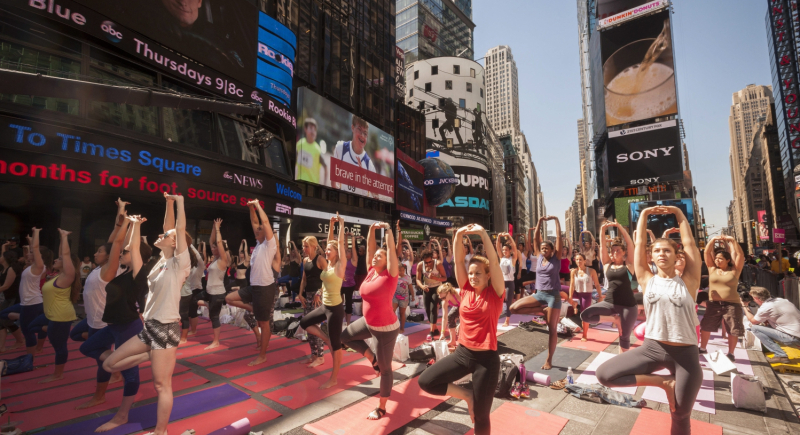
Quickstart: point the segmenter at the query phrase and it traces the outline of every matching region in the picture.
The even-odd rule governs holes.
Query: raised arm
[[[538,222],[534,230],[533,243],[532,249],[535,256],[539,257],[540,253],[540,249],[542,241],[541,234],[541,226],[545,219],[545,217],[541,217]]]
[[[716,267],[715,262],[715,257],[714,248],[716,241],[720,240],[724,237],[720,236],[715,236],[709,240],[706,246],[704,259],[707,267],[711,270]]]
[[[465,264],[466,250],[463,240],[466,234],[468,227],[462,227],[457,229],[454,238],[453,246],[454,254],[454,269],[455,275],[459,288],[463,288],[468,281],[468,272]],[[418,286],[420,274],[418,269],[417,274]]]
[[[255,206],[262,223],[265,229],[266,233],[266,240],[272,240],[274,236],[270,222],[267,215],[261,207],[260,202],[256,202]]]
[[[334,230],[337,225],[338,221],[338,211],[336,215],[331,216],[328,227],[329,227],[328,231],[327,242],[331,242],[335,240]]]
[[[505,292],[505,286],[504,279],[499,262],[499,256],[496,250],[492,249],[491,239],[484,229],[479,226],[473,226],[470,232],[480,235],[483,242],[486,257],[490,263],[490,282],[497,295],[502,298]]]
[[[397,255],[396,246],[394,239],[393,233],[391,227],[389,223],[383,223],[383,228],[387,230],[386,232],[387,252],[387,269],[392,277],[397,277],[399,274],[399,260]]]
[[[686,266],[682,278],[686,284],[692,297],[696,299],[696,294],[700,284],[702,262],[699,251],[692,234],[690,223],[680,208],[672,206],[665,208],[667,212],[675,215],[679,224],[681,239],[685,256]]]
[[[444,260],[444,258],[441,246],[438,240],[435,239],[431,241],[434,246],[434,250],[435,248],[438,253],[438,257],[440,262]]]
[[[550,220],[552,220],[555,222],[556,230],[556,246],[555,246],[557,258],[561,259],[561,254],[563,250],[564,242],[563,238],[561,234],[560,220],[554,216],[550,216]]]
[[[73,284],[75,280],[76,270],[71,258],[71,252],[68,239],[68,235],[72,233],[59,228],[60,242],[60,252],[59,254],[62,260],[62,270],[55,283],[56,286],[60,288],[65,288]]]
[[[377,247],[375,237],[375,233],[376,229],[381,228],[383,223],[377,222],[371,225],[368,231],[367,240],[367,255],[366,259],[369,264],[370,259],[374,258],[374,255],[377,250]]]
[[[174,202],[177,195],[171,196],[164,192],[164,196],[166,200],[166,209],[164,221],[163,226],[163,231],[164,233],[175,228],[176,224],[174,210]]]
[[[117,206],[117,216],[115,220],[115,226],[107,242],[108,243],[113,243],[116,239],[117,233],[120,229],[120,224],[121,220],[127,220],[126,218],[127,214],[125,210],[126,205],[131,204],[123,201],[119,198],[115,203]]]
[[[745,256],[743,251],[741,247],[732,236],[727,236],[723,239],[727,242],[737,274],[740,274],[744,266],[745,260]]]
[[[338,243],[338,253],[339,259],[336,264],[335,268],[335,272],[338,277],[344,279],[345,275],[346,265],[347,261],[346,256],[347,245],[346,244],[345,223],[344,218],[338,214],[334,217],[337,219],[339,228]]]
[[[181,254],[188,248],[185,235],[186,223],[186,219],[184,205],[184,197],[180,195],[169,195],[165,193],[164,195],[167,200],[167,208],[168,210],[167,215],[171,215],[172,206],[170,198],[174,201],[177,210],[177,214],[175,222],[176,238],[176,247],[175,254],[176,256]]]
[[[222,239],[221,232],[221,227],[222,219],[218,219],[220,218],[214,220],[213,226],[211,234],[209,243],[216,246],[219,254],[217,262],[217,267],[221,270],[225,270],[228,265],[227,253]]]
[[[358,257],[357,240],[355,236],[351,233],[347,235],[351,240],[350,246],[351,254],[351,259],[350,261],[353,266],[357,266],[358,262]]]
[[[400,220],[397,220],[396,225],[397,238],[396,239],[396,254],[398,258],[398,259],[402,259],[402,251],[404,246],[403,241],[401,228],[400,224]],[[410,274],[410,271],[406,272]]]
[[[252,200],[247,203],[249,211],[249,215],[251,226],[253,230],[254,234],[258,235],[258,229],[260,225],[258,214],[255,208],[259,201],[255,200]]]
[[[102,281],[109,282],[114,278],[119,267],[121,250],[122,251],[126,241],[126,236],[128,236],[128,232],[130,221],[127,216],[117,215],[118,222],[115,227],[114,233],[115,237],[112,243],[111,251],[108,253],[108,262],[102,267],[100,272]]]
[[[33,254],[34,261],[31,267],[31,271],[33,275],[37,276],[41,275],[45,268],[45,266],[41,255],[39,243],[39,235],[41,228],[34,227],[32,230],[32,236],[30,244],[30,249]]]
[[[453,259],[453,250],[451,246],[450,241],[448,238],[443,239],[443,244],[444,242],[447,249],[448,254],[446,260],[451,263],[452,263]]]
[[[608,227],[612,225],[608,222],[604,222],[597,237],[601,240],[602,244],[599,249],[600,253],[600,260],[604,266],[611,263],[609,252],[606,243],[606,234]],[[637,239],[644,233],[640,234],[639,230],[637,228]]]
[[[626,263],[630,269],[634,267],[635,257],[634,249],[631,249],[634,245],[633,241],[625,228],[621,225],[617,223],[612,224],[618,229],[621,234],[627,249]]]
[[[634,253],[634,264],[635,274],[642,289],[646,292],[645,285],[649,281],[653,274],[650,268],[647,256],[647,221],[654,208],[646,208],[641,212],[638,220]],[[604,228],[600,230],[604,233]]]
[[[132,277],[136,278],[146,259],[141,258],[140,243],[141,243],[140,230],[141,224],[147,221],[146,218],[139,216],[128,217],[132,223],[132,233],[130,241],[125,249],[131,254]]]

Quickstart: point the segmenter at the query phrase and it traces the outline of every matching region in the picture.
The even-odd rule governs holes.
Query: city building
[[[506,213],[509,226],[509,232],[522,235],[526,234],[529,227],[528,204],[527,180],[526,173],[523,168],[522,160],[515,147],[510,136],[506,135],[499,138],[503,148],[504,154],[505,198]]]
[[[507,220],[505,202],[505,176],[498,176],[503,173],[503,150],[499,139],[485,113],[485,84],[483,67],[475,61],[458,57],[439,57],[411,63],[406,66],[406,104],[424,112],[426,119],[427,156],[440,159],[452,167],[459,179],[459,184],[452,198],[437,207],[437,217],[452,221],[455,226],[470,223],[477,223],[498,232],[507,230]]]
[[[747,222],[744,226],[744,242],[747,247],[747,252],[754,252],[754,248],[761,245],[757,231],[753,227],[752,223],[757,221],[758,212],[766,210],[766,200],[765,183],[762,162],[762,146],[750,146],[750,150],[748,158],[745,163],[742,180],[743,185],[747,187],[738,193],[744,194],[741,203],[746,208],[740,209],[742,218]],[[757,142],[754,136],[750,141],[753,145]]]
[[[570,206],[565,213],[565,223],[563,229],[568,241],[572,247],[579,246],[581,233],[584,229],[582,219],[584,212],[583,208],[582,187],[581,185],[577,185],[574,194],[574,198]]]
[[[584,210],[586,214],[584,219],[587,230],[596,232],[594,200],[598,199],[596,189],[595,179],[596,175],[594,171],[595,165],[594,135],[593,122],[592,101],[593,96],[592,89],[593,83],[591,74],[589,54],[591,49],[589,45],[591,32],[590,26],[596,27],[597,22],[594,14],[588,11],[594,11],[595,3],[590,4],[587,0],[577,0],[577,15],[578,21],[580,73],[581,80],[582,118],[578,125],[579,146],[582,157],[581,176],[581,183],[583,191]]]
[[[587,161],[587,157],[591,154],[589,150],[588,126],[584,118],[577,120],[578,142],[580,177],[581,195],[583,203],[582,206],[583,210],[586,210],[588,206],[587,202],[588,190],[588,178],[589,172],[587,166],[590,162]]]
[[[466,59],[474,59],[474,47],[473,34],[475,25],[472,21],[472,0],[396,0],[396,45],[405,52],[405,61],[407,65],[420,60],[442,57],[462,57]]]
[[[733,94],[729,118],[730,148],[730,156],[731,180],[733,189],[734,207],[733,211],[735,219],[733,228],[737,241],[743,243],[747,242],[746,230],[750,225],[749,221],[755,218],[747,211],[753,208],[748,202],[748,189],[745,174],[753,142],[753,134],[759,122],[765,115],[773,101],[772,86],[751,85]]]
[[[518,75],[517,67],[510,46],[502,45],[489,49],[484,58],[486,69],[486,84],[487,102],[486,113],[497,133],[502,136],[520,131]]]

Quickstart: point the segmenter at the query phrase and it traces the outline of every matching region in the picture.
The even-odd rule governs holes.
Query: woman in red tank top
[[[458,346],[454,353],[440,360],[423,372],[419,379],[421,389],[431,394],[452,396],[466,401],[474,424],[475,435],[486,435],[492,433],[489,416],[495,389],[498,381],[500,361],[497,345],[497,328],[499,318],[502,312],[505,287],[497,253],[486,231],[480,226],[472,224],[461,228],[456,232],[453,244],[455,249],[454,270],[460,290],[461,303],[459,309],[461,322],[458,337]],[[466,254],[462,239],[470,234],[480,235],[487,257],[476,255],[465,264]],[[472,373],[473,391],[468,390],[452,383]]]

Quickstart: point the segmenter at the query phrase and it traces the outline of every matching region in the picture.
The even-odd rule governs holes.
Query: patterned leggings
[[[311,355],[318,357],[323,355],[324,349],[324,344],[323,340],[316,336],[311,334],[307,334],[308,340],[309,345],[311,350]],[[306,301],[306,306],[304,309],[304,316],[310,313],[315,310],[312,303],[312,299],[308,298]],[[313,294],[309,294],[310,297]]]

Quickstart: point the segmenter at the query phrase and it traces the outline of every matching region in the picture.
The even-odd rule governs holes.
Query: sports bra
[[[245,270],[249,267],[244,263],[239,263],[236,267],[236,269],[243,270]]]

